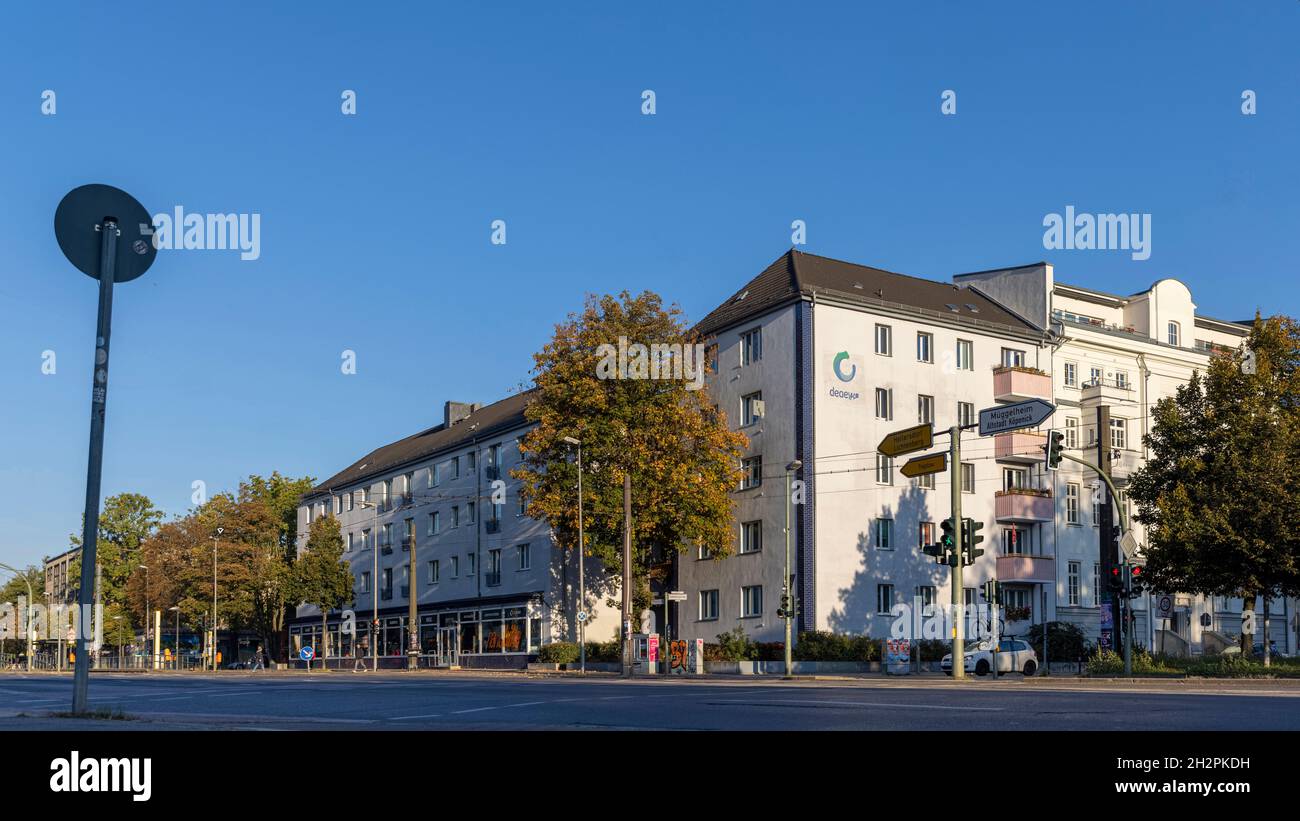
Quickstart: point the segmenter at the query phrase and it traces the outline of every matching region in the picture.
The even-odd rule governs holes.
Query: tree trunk
[[[320,652],[320,657],[322,660],[322,669],[325,669],[324,660],[326,658],[328,641],[327,626],[328,610],[323,606],[321,606],[322,612],[322,632]]]
[[[1263,630],[1262,634],[1263,654],[1263,663],[1266,668],[1271,667],[1271,656],[1269,644],[1269,627],[1270,597],[1266,594],[1263,598]]]
[[[1240,635],[1239,641],[1243,657],[1249,657],[1253,651],[1253,634],[1248,634],[1243,630]],[[1255,597],[1253,593],[1243,595],[1243,622],[1246,611],[1253,612],[1255,608]]]

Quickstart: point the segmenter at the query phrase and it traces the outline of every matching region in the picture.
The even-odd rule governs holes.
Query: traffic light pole
[[[962,543],[961,482],[961,462],[960,439],[962,428],[959,424],[949,428],[950,446],[951,511],[953,529],[954,547],[956,551],[957,560],[951,564],[952,601],[954,618],[952,649],[952,674],[954,679],[964,679],[964,612],[963,563],[960,553]]]

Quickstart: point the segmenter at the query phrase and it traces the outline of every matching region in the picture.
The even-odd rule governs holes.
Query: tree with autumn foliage
[[[1158,401],[1153,412],[1153,427],[1144,440],[1151,453],[1145,465],[1130,481],[1129,496],[1138,504],[1137,520],[1147,525],[1146,569],[1154,589],[1243,598],[1244,608],[1252,611],[1257,596],[1264,600],[1300,594],[1300,327],[1291,317],[1257,318],[1242,349],[1213,356],[1205,375],[1197,374],[1173,396]],[[1243,652],[1251,650],[1243,635]]]
[[[663,579],[672,555],[702,545],[721,557],[732,551],[734,492],[740,481],[739,459],[746,437],[729,429],[724,413],[712,403],[701,378],[691,379],[691,366],[705,367],[703,353],[676,306],[664,308],[660,297],[648,291],[634,297],[625,291],[617,296],[589,296],[582,311],[556,326],[553,338],[534,357],[535,394],[525,416],[537,425],[522,438],[523,465],[511,474],[523,483],[521,491],[530,514],[549,522],[558,545],[571,552],[578,544],[577,467],[565,436],[582,441],[586,556],[596,559],[606,574],[594,595],[605,595],[614,607],[622,572],[623,475],[632,475],[633,613],[650,607],[650,581]],[[655,345],[659,351],[673,350],[652,369],[634,355],[624,373],[611,366],[610,351],[620,348]]]

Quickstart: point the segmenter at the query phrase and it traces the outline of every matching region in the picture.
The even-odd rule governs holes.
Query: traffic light
[[[984,554],[984,549],[975,547],[985,539],[982,535],[978,535],[978,531],[983,528],[983,523],[969,518],[964,518],[961,536],[961,554],[963,566],[968,566],[974,563],[975,559]]]
[[[1044,447],[1045,453],[1045,469],[1054,471],[1059,469],[1059,465],[1062,459],[1063,442],[1065,437],[1063,432],[1053,430],[1049,429],[1047,436],[1047,442]]]
[[[1128,587],[1127,591],[1129,598],[1134,598],[1140,596],[1145,590],[1144,581],[1141,567],[1137,565],[1128,565]]]
[[[780,600],[780,606],[777,611],[778,618],[784,619],[792,617],[791,608],[790,609],[791,598],[788,593],[783,593]]]
[[[1120,566],[1116,565],[1110,568],[1110,574],[1107,580],[1107,588],[1109,592],[1118,594],[1124,592],[1125,582],[1123,570]]]
[[[997,580],[987,580],[982,586],[981,595],[986,602],[993,604],[1000,604],[1000,593],[999,584]]]
[[[946,549],[940,544],[929,544],[922,546],[922,552],[935,558],[938,564],[946,564],[946,557],[945,559]]]

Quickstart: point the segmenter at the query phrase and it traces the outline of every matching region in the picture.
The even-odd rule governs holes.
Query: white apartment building
[[[1214,351],[1238,347],[1248,326],[1198,316],[1186,285],[1169,278],[1127,298],[1059,284],[1048,264],[957,275],[951,284],[920,279],[791,250],[706,317],[697,327],[717,345],[718,368],[709,385],[735,427],[749,435],[744,482],[737,492],[735,554],[722,560],[696,553],[679,560],[677,582],[690,598],[673,618],[682,637],[710,639],[739,625],[756,640],[778,640],[785,626],[776,616],[785,568],[786,466],[798,458],[806,498],[791,507],[792,574],[803,605],[797,629],[888,635],[893,604],[951,602],[950,571],[919,551],[950,512],[949,473],[908,480],[898,470],[907,457],[892,461],[875,452],[885,434],[928,421],[938,430],[975,421],[980,408],[1038,397],[1058,406],[1043,428],[1060,427],[1072,452],[1091,461],[1104,455],[1119,486],[1142,463],[1149,408],[1205,366]],[[1042,466],[1045,429],[980,438],[974,430],[962,436],[962,515],[984,523],[985,555],[964,570],[963,600],[975,605],[979,584],[994,577],[1004,584],[1008,633],[1056,619],[1077,623],[1094,642],[1100,633],[1100,515],[1097,476],[1068,461],[1055,473]],[[1152,619],[1150,595],[1138,601],[1136,637],[1147,647],[1199,652],[1204,629],[1230,635],[1240,630],[1240,603],[1178,595],[1172,619]],[[1274,603],[1271,636],[1281,651],[1296,649],[1294,601]],[[1098,409],[1104,407],[1102,443],[1098,450]],[[932,452],[946,449],[946,439],[937,439]]]
[[[321,484],[303,498],[298,511],[298,550],[303,551],[313,519],[331,514],[339,519],[348,562],[357,582],[351,609],[356,612],[357,642],[342,630],[343,612],[331,612],[326,619],[327,645],[322,645],[322,617],[317,607],[301,606],[290,626],[291,651],[309,645],[332,658],[368,658],[371,651],[366,629],[377,609],[381,628],[375,650],[383,663],[404,668],[409,630],[417,629],[423,666],[522,667],[543,643],[572,638],[578,584],[576,558],[552,543],[547,525],[527,516],[510,470],[520,464],[519,440],[532,425],[524,417],[528,392],[486,406],[447,402],[442,424],[374,450]],[[588,584],[589,638],[613,636],[620,617],[590,592],[598,586]],[[410,595],[416,596],[419,625],[408,624]],[[411,580],[409,544],[415,539],[416,578]]]

